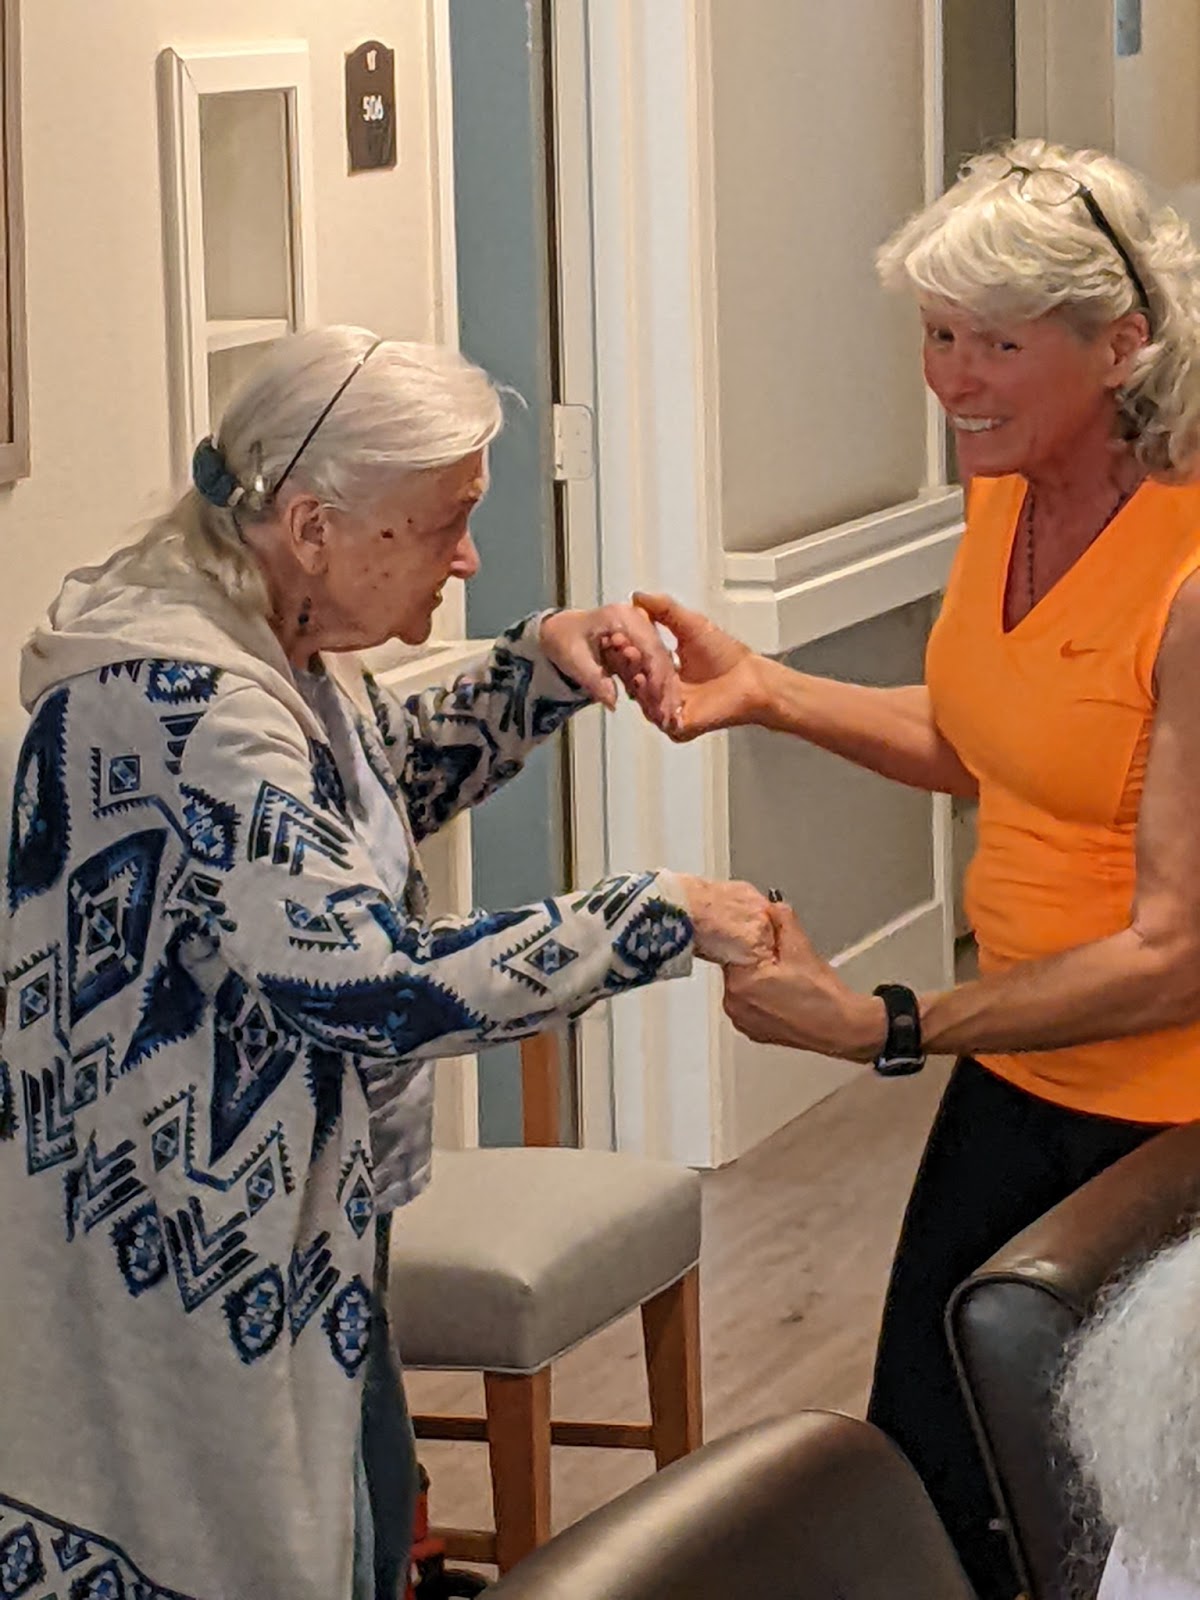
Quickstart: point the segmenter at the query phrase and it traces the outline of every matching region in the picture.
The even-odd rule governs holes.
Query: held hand
[[[667,729],[673,739],[683,743],[705,732],[755,721],[758,707],[764,695],[760,679],[765,665],[762,658],[699,612],[689,610],[667,595],[636,593],[633,601],[652,621],[666,628],[676,638],[679,667],[681,710],[673,725]]]
[[[619,679],[650,721],[660,728],[669,728],[677,718],[680,704],[678,680],[674,661],[646,614],[633,604],[621,603],[588,610],[564,610],[547,616],[542,623],[540,638],[543,650],[555,666],[611,711],[615,708],[617,695],[614,679]]]
[[[774,937],[769,915],[769,903],[760,891],[745,882],[719,882],[686,875],[681,877],[695,931],[696,954],[702,959],[733,966],[749,966],[772,958],[774,950]]]
[[[887,1028],[883,1002],[874,996],[862,996],[849,989],[831,968],[817,956],[790,906],[770,903],[767,909],[775,940],[773,956],[754,967],[730,966],[726,969],[724,1009],[738,1030],[757,1042],[781,1044],[849,1060],[872,1061],[885,1043]]]

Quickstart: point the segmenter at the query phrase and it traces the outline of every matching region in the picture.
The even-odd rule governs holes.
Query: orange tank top
[[[1200,486],[1174,487],[1145,482],[1056,586],[1010,632],[1003,629],[1004,593],[1025,484],[1019,476],[974,481],[965,533],[927,652],[927,678],[935,720],[979,784],[978,847],[967,878],[967,908],[985,974],[1111,936],[1130,924],[1135,882],[1135,836],[1155,708],[1154,666],[1169,610],[1181,583],[1200,566]],[[980,1055],[987,1068],[1031,1093],[1077,1110],[1143,1122],[1179,1122],[1200,1118],[1200,1024],[1153,1034],[1044,1052]]]

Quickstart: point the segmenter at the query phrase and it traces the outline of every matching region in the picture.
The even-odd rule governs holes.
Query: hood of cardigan
[[[43,621],[30,636],[21,654],[20,698],[29,712],[45,693],[71,678],[125,661],[147,658],[205,663],[254,682],[288,707],[309,736],[326,737],[298,690],[281,645],[263,617],[250,615],[232,603],[210,579],[199,573],[172,574],[168,583],[150,583],[125,576],[126,562],[119,555],[104,565],[71,571]],[[346,675],[336,657],[324,658],[343,685]]]

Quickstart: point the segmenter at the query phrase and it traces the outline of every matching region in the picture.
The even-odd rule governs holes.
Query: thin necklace
[[[1036,582],[1035,557],[1036,548],[1033,529],[1036,498],[1034,489],[1031,484],[1027,489],[1022,512],[1022,530],[1026,555],[1027,611],[1032,611],[1038,602]],[[1088,542],[1089,546],[1117,515],[1140,486],[1143,480],[1139,478],[1128,488],[1118,493]]]

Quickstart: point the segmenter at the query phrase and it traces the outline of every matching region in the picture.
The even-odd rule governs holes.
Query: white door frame
[[[555,0],[548,49],[552,52],[555,258],[557,267],[558,351],[557,395],[562,404],[582,408],[594,421],[596,404],[595,311],[593,288],[592,188],[586,0]],[[593,712],[573,720],[567,731],[569,768],[571,868],[573,885],[592,884],[608,872],[609,858],[605,797],[606,717]],[[584,1148],[609,1150],[615,1147],[611,1012],[608,1006],[593,1006],[575,1026],[580,1143]],[[563,527],[565,604],[590,609],[602,602],[597,477],[569,476],[560,486]]]
[[[432,137],[434,202],[431,247],[437,298],[434,327],[430,336],[441,343],[457,346],[459,338],[453,137],[453,85],[450,40],[449,0],[427,0],[428,75]],[[439,1060],[435,1072],[434,1141],[441,1148],[475,1148],[479,1141],[478,1088],[478,1057],[472,1055]],[[472,845],[470,812],[455,817],[432,845],[444,852],[444,874],[453,910],[465,914],[472,906]],[[436,619],[434,642],[462,639],[466,632],[464,586],[455,584],[447,591],[446,604]]]
[[[572,570],[595,574],[596,593],[612,599],[640,587],[666,587],[693,604],[711,606],[719,587],[715,415],[710,405],[716,360],[711,211],[706,7],[689,0],[555,0],[561,39],[588,68],[577,104],[587,108],[587,127],[574,126],[575,143],[585,140],[592,215],[565,208],[559,215],[559,250],[565,265],[563,337],[576,328],[591,357],[590,392],[597,410],[597,492],[589,513],[604,529],[588,553],[571,529]],[[719,1160],[719,1128],[729,1054],[714,974],[705,967],[690,980],[624,997],[611,1008],[610,1120],[587,1114],[593,1096],[585,1091],[585,1140],[605,1136],[619,1149],[665,1155],[700,1166]],[[724,737],[676,750],[625,708],[606,722],[600,781],[576,782],[578,833],[605,840],[610,871],[660,864],[719,878],[729,872]],[[571,157],[560,126],[559,160]]]
[[[692,254],[700,240],[699,209],[685,197],[659,247],[646,228],[642,207],[678,179],[694,194],[692,135],[710,123],[691,102],[692,80],[691,5],[554,0],[555,143],[562,400],[598,414],[595,479],[565,483],[567,602],[581,607],[659,585],[704,606],[712,595],[709,463],[717,458],[707,437],[706,373],[692,370],[701,360],[703,274],[692,274]],[[633,708],[624,705],[615,717],[578,719],[571,732],[575,882],[658,863],[715,877],[727,875],[723,738],[678,752],[646,728]],[[625,998],[614,1007],[594,1008],[579,1026],[581,1141],[585,1147],[666,1152],[703,1166],[713,1159],[712,1119],[721,1102],[711,1083],[711,1043],[720,1036],[717,988],[707,970],[688,983]],[[678,62],[653,128],[640,120],[667,88],[635,107],[611,86],[638,73],[638,61]],[[652,441],[646,418],[658,393],[676,409],[670,436]],[[659,308],[677,301],[688,309],[674,321]],[[690,40],[683,54],[678,48],[681,27]]]

